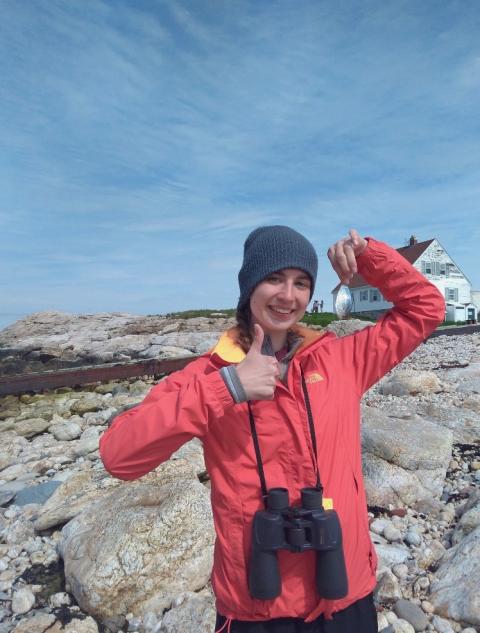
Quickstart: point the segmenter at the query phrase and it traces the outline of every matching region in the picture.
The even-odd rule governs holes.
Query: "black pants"
[[[231,624],[230,633],[362,633],[378,633],[376,610],[373,601],[373,593],[369,595],[354,603],[345,609],[334,614],[331,620],[325,619],[323,615],[310,623],[298,618],[281,618],[264,621],[246,621],[234,620]],[[224,616],[217,614],[215,631],[222,627],[226,620]],[[227,633],[226,626],[221,633]]]

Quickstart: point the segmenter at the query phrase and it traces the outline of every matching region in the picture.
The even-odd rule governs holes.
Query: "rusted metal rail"
[[[11,395],[17,395],[23,393],[54,389],[61,387],[72,387],[99,382],[145,376],[155,376],[170,373],[182,369],[198,356],[185,357],[163,360],[150,360],[119,364],[109,364],[63,369],[54,371],[6,376],[0,377],[0,396]]]
[[[198,356],[193,356],[164,360],[156,360],[136,361],[124,364],[109,364],[63,369],[54,371],[6,376],[0,376],[0,396],[11,395],[17,395],[23,393],[54,389],[61,387],[71,387],[80,386],[97,382],[105,382],[143,376],[155,376],[170,373],[182,369]],[[465,335],[480,332],[480,325],[467,325],[458,327],[442,328],[435,331],[427,338],[442,336]]]
[[[445,336],[462,335],[475,333],[480,331],[480,324],[475,325],[453,326],[452,327],[440,328],[434,331],[428,338],[434,338],[440,336]]]

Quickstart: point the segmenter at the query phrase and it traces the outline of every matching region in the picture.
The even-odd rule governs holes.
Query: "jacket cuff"
[[[232,397],[237,404],[247,401],[247,396],[244,389],[242,384],[238,377],[235,366],[234,365],[230,365],[220,369],[219,371]]]
[[[205,377],[208,387],[213,393],[218,404],[218,411],[215,405],[215,414],[220,417],[225,413],[225,410],[233,406],[235,402],[230,393],[224,381],[221,376],[219,371],[215,371]]]

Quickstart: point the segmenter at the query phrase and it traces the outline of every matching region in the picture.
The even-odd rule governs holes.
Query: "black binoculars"
[[[277,550],[286,550],[298,553],[311,550],[316,550],[316,585],[319,596],[328,599],[339,599],[348,594],[348,584],[342,544],[342,532],[338,516],[335,510],[327,510],[323,509],[322,490],[317,488],[302,488],[301,493],[301,507],[289,507],[288,489],[282,488],[273,488],[268,491],[266,510],[257,511],[254,516],[252,530],[252,547],[249,571],[249,592],[254,599],[270,600],[281,594],[281,580],[277,556]]]

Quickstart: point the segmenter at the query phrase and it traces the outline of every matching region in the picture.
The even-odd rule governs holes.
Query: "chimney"
[[[409,246],[413,246],[413,245],[417,244],[417,238],[413,235],[412,234],[409,240]]]

